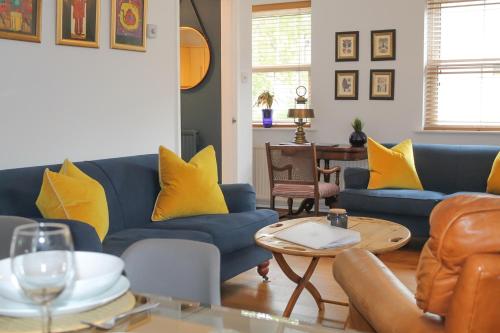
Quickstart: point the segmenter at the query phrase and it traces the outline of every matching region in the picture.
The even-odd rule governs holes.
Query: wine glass
[[[51,323],[50,303],[56,299],[72,282],[75,274],[75,269],[72,237],[69,229],[65,224],[51,223],[34,223],[17,227],[14,232],[11,244],[11,270],[24,293],[30,298],[32,302],[41,306],[43,333],[50,333]]]

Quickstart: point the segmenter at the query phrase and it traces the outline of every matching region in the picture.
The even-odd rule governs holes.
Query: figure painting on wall
[[[111,0],[111,12],[112,17],[111,22],[111,47],[115,49],[119,49],[137,51],[146,51],[146,34],[147,0]]]
[[[40,36],[41,0],[0,0],[0,38],[36,42],[40,42]]]
[[[91,47],[95,48],[99,47],[99,28],[100,6],[100,0],[57,0],[57,44],[74,46]]]

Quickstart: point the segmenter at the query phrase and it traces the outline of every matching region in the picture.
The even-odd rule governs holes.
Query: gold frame
[[[131,51],[146,52],[147,48],[147,28],[148,6],[148,0],[144,0],[143,17],[143,44],[140,46],[131,45],[125,44],[121,44],[116,42],[116,0],[111,0],[111,30],[110,28],[111,34],[110,38],[111,44],[111,48],[114,49],[127,50]]]
[[[182,87],[182,81],[181,84],[181,89],[182,91],[186,91],[194,88],[200,85],[206,78],[211,67],[212,63],[212,51],[210,47],[210,44],[207,38],[203,33],[196,29],[192,27],[186,26],[182,26],[179,28],[179,32],[183,31],[181,30],[189,31],[193,31],[196,33],[205,40],[208,50],[208,65],[207,70],[204,74],[203,76],[197,84],[189,87]],[[181,71],[182,69],[182,65],[180,69]],[[181,74],[182,76],[182,71]]]
[[[30,35],[22,34],[14,32],[0,31],[0,38],[5,39],[22,41],[38,43],[41,43],[41,30],[42,4],[42,0],[36,0],[37,11],[36,24],[36,31],[35,35]]]
[[[62,45],[83,47],[94,48],[99,48],[100,32],[100,9],[101,5],[100,0],[96,0],[96,21],[95,32],[96,40],[92,42],[88,41],[84,41],[69,39],[64,39],[62,33],[62,32],[63,0],[57,0],[57,13],[56,44],[58,45]]]

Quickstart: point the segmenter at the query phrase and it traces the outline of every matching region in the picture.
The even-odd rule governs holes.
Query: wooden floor
[[[224,306],[273,314],[281,315],[295,286],[282,272],[277,263],[272,259],[269,276],[270,281],[265,283],[257,273],[255,269],[246,272],[224,283],[222,287],[222,302]],[[342,328],[347,315],[346,307],[325,304],[326,310],[322,316],[318,316],[317,306],[312,297],[305,290],[301,295],[294,309],[292,317],[304,321],[318,323],[328,327]],[[398,277],[407,287],[414,291],[416,286],[415,273],[419,255],[419,251],[408,249],[404,249],[383,255],[379,257]],[[325,298],[343,301],[347,301],[346,295],[335,281],[332,274],[333,259],[321,259],[319,264],[311,280]],[[286,256],[286,260],[294,270],[302,276],[308,265],[310,259],[306,258]]]

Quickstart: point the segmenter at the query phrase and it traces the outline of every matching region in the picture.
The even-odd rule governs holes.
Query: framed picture
[[[373,61],[396,60],[396,30],[379,30],[371,32],[371,60]]]
[[[117,49],[146,52],[146,35],[147,13],[147,0],[111,0],[111,7],[111,47]]]
[[[57,0],[57,27],[56,40],[57,44],[62,45],[99,48],[99,33],[100,11],[100,0]]]
[[[339,70],[335,72],[335,100],[358,100],[358,83],[359,71],[355,70]]]
[[[370,100],[394,100],[395,76],[395,70],[371,70],[370,75]]]
[[[32,42],[41,42],[41,20],[42,0],[0,0],[0,38]]]
[[[336,62],[359,61],[359,31],[352,31],[348,32],[336,32],[336,47],[335,58]]]

